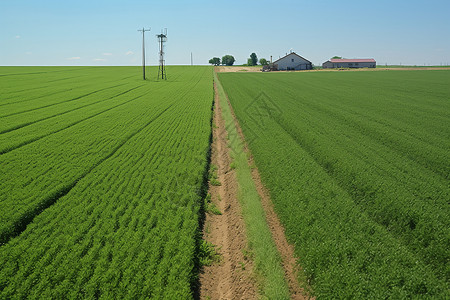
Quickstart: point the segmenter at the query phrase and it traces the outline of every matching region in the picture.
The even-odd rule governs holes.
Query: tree
[[[252,66],[253,66],[257,65],[258,59],[257,60],[257,55],[254,53],[253,52],[250,56],[251,62],[249,60],[249,65]]]
[[[269,64],[268,61],[264,58],[262,58],[259,60],[260,64],[264,66],[264,65],[268,65]]]
[[[217,57],[213,57],[213,58],[209,60],[209,63],[216,66],[219,66],[221,62],[220,60],[221,59]]]
[[[247,60],[247,64],[245,65],[249,66],[253,66],[253,62],[251,58],[248,58]]]
[[[231,55],[226,55],[222,57],[222,65],[231,66],[234,64],[235,60],[235,58]]]
[[[335,56],[330,59],[341,59],[343,58],[339,56]]]

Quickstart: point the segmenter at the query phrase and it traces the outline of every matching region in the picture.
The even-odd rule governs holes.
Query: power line
[[[143,77],[144,81],[146,79],[145,72],[145,36],[144,38],[145,34],[146,31],[150,31],[152,29],[145,29],[143,28],[137,31],[143,32],[142,33],[142,57],[143,73]]]

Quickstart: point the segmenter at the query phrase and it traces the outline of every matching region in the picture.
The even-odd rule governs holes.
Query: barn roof
[[[283,57],[279,58],[278,60],[274,61],[274,64],[279,61],[291,55],[294,55],[306,61],[307,61],[312,64],[311,61],[308,60],[294,52],[292,52],[288,54]]]
[[[330,62],[335,63],[344,63],[348,62],[349,63],[373,63],[377,62],[373,59],[330,59]]]

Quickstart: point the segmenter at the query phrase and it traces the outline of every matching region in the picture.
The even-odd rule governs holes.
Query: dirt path
[[[259,195],[261,199],[262,205],[266,214],[266,219],[277,248],[281,256],[285,273],[285,277],[288,284],[291,296],[291,299],[315,299],[309,296],[307,291],[300,287],[298,280],[301,269],[297,263],[294,251],[294,246],[287,241],[284,228],[279,219],[276,213],[268,191],[263,184],[258,170],[255,166],[252,169],[252,177]],[[233,110],[231,109],[235,124],[240,137],[244,142],[245,152],[249,153],[250,152],[244,136]],[[248,161],[250,166],[254,166],[253,156],[250,154]]]
[[[230,157],[226,131],[216,85],[214,84],[216,97],[215,102],[212,155],[212,164],[218,167],[217,173],[220,186],[210,186],[209,191],[212,197],[212,201],[221,211],[222,215],[207,213],[203,234],[205,239],[216,245],[221,258],[221,262],[205,267],[200,275],[200,299],[258,299],[258,294],[253,272],[253,263],[250,258],[245,255],[248,243],[246,238],[245,225],[241,213],[241,208],[237,196],[238,186],[235,171],[230,168],[231,161]],[[291,299],[311,299],[298,283],[299,268],[294,253],[294,247],[287,242],[284,230],[275,212],[268,192],[262,183],[258,170],[253,167],[252,176],[266,214],[267,221],[277,248],[281,255],[286,280],[289,286]],[[241,139],[245,141],[242,131],[232,110],[234,120]],[[249,157],[249,164],[253,166],[253,158]],[[249,147],[244,143],[246,153]]]
[[[217,173],[220,186],[210,186],[212,201],[219,209],[222,215],[207,213],[204,228],[204,238],[217,246],[218,251],[221,256],[221,262],[205,267],[200,275],[200,299],[258,299],[257,289],[252,271],[254,263],[245,255],[248,243],[246,239],[245,226],[241,214],[241,209],[237,197],[237,191],[238,187],[234,170],[230,169],[230,159],[227,144],[227,135],[224,121],[221,116],[220,101],[215,85],[216,92],[212,152],[212,164],[218,167]]]
[[[261,72],[261,70],[262,66],[250,66],[252,67],[244,66],[217,66],[219,67],[215,67],[216,72]]]

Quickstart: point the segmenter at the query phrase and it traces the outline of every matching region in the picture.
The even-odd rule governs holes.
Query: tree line
[[[231,55],[224,55],[221,60],[219,57],[214,57],[209,60],[209,63],[215,66],[224,65],[228,66],[232,66],[235,62],[235,58]],[[244,65],[248,66],[254,66],[258,65],[258,60],[256,53],[251,53],[249,58],[247,60],[247,64]],[[260,58],[259,63],[261,65],[268,65],[268,61],[264,58]]]

